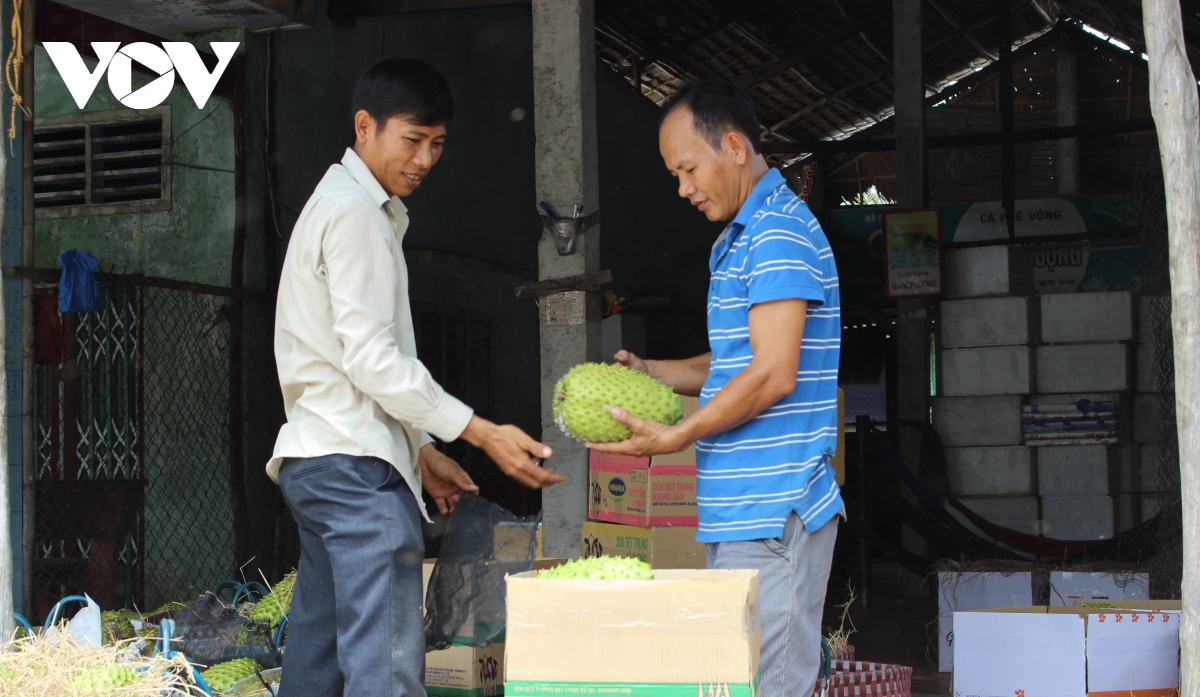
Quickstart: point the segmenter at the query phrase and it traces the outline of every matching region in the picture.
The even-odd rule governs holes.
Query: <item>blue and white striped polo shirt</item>
[[[700,399],[702,405],[750,363],[749,310],[755,304],[786,299],[805,299],[808,305],[795,391],[748,423],[697,442],[699,532],[696,540],[707,543],[782,537],[786,519],[795,510],[810,533],[816,531],[844,509],[829,459],[836,450],[837,416],[836,397],[841,328],[838,278],[832,251],[819,223],[805,204],[788,189],[781,174],[772,168],[757,184],[734,219],[715,243],[710,260],[711,275],[707,313],[712,362]]]

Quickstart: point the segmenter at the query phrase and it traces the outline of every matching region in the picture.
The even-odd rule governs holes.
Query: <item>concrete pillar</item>
[[[894,89],[896,144],[897,201],[901,208],[921,207],[927,204],[925,146],[925,85],[922,55],[922,0],[893,0],[894,53]],[[898,417],[903,421],[926,423],[929,417],[930,367],[929,317],[928,304],[925,300],[899,300],[897,334],[898,367],[897,384]],[[913,466],[919,462],[921,433],[913,428],[899,428],[901,453]],[[902,528],[902,538],[905,548],[923,554],[923,541],[908,529]]]
[[[548,202],[559,216],[571,216],[577,204],[583,216],[597,210],[599,202],[595,93],[594,0],[532,0],[536,185],[537,200]],[[553,386],[564,373],[578,363],[601,360],[601,330],[598,294],[592,292],[585,295],[567,294],[542,298],[543,302],[583,302],[571,323],[542,324],[540,331],[542,440],[556,452],[547,465],[567,477],[567,481],[543,491],[544,554],[549,557],[579,557],[581,548],[581,530],[587,514],[587,451],[582,445],[564,436],[552,418]],[[544,232],[539,245],[539,278],[544,281],[599,270],[599,225],[584,234],[572,255],[560,256],[549,234]]]
[[[1061,126],[1072,126],[1078,124],[1078,62],[1076,53],[1066,48],[1056,48],[1056,125]],[[1058,195],[1063,196],[1072,196],[1080,194],[1079,142],[1077,138],[1057,140]]]

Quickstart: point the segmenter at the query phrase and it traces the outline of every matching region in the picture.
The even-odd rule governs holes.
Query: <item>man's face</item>
[[[355,115],[356,151],[388,194],[402,197],[407,196],[417,189],[441,155],[447,131],[444,125],[428,126],[417,125],[403,116],[392,117],[381,127],[364,109]]]
[[[714,149],[710,143],[696,131],[692,111],[686,107],[678,107],[667,116],[660,129],[660,152],[668,169],[678,180],[679,196],[686,198],[712,221],[726,221],[735,217],[743,202],[740,168],[750,155],[744,141],[738,133],[727,133],[722,140],[720,150]]]

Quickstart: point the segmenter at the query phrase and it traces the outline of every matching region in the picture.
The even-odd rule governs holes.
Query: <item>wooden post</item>
[[[1057,47],[1056,52],[1056,126],[1073,126],[1078,124],[1078,60],[1074,51],[1066,47]],[[1079,138],[1068,138],[1057,141],[1057,152],[1058,192],[1059,196],[1072,196],[1080,194]],[[1132,83],[1132,77],[1127,75],[1127,82]]]
[[[0,517],[0,641],[9,640],[14,629],[14,611],[13,582],[14,560],[11,539],[11,512],[8,449],[8,402],[7,371],[0,371],[0,511],[5,512]],[[2,142],[8,136],[0,134],[0,182],[6,182],[8,159],[6,143]],[[7,186],[0,186],[0,228],[2,230],[7,209]],[[0,366],[5,365],[6,349],[5,342],[0,339]],[[0,327],[5,327],[5,303],[0,301]],[[6,132],[8,128],[2,128],[0,132]],[[5,42],[0,42],[2,48]]]
[[[1011,54],[1011,15],[1010,0],[996,0],[996,15],[999,38],[998,55],[999,70],[998,75],[998,91],[1001,126],[1001,162],[1002,202],[1006,220],[1009,239],[1015,238],[1015,157],[1012,59]]]
[[[1167,212],[1176,400],[1182,507],[1183,536],[1182,623],[1180,629],[1181,653],[1181,695],[1191,695],[1200,690],[1200,554],[1200,369],[1200,100],[1197,93],[1197,82],[1187,58],[1180,5],[1176,0],[1143,0],[1143,20],[1149,66],[1151,110],[1156,124],[1163,171]]]
[[[927,203],[926,182],[925,86],[922,50],[922,0],[894,0],[893,4],[896,174],[897,201],[902,208],[922,207]],[[919,464],[921,435],[911,424],[928,422],[930,386],[930,331],[928,302],[923,299],[898,300],[897,353],[897,417],[911,425],[898,428],[900,453],[914,467]],[[901,527],[901,542],[906,550],[925,555],[925,540],[906,526]]]

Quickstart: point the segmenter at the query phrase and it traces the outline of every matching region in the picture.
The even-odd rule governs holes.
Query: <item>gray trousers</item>
[[[424,647],[421,587],[421,568],[424,549],[419,508],[411,491],[393,467],[381,459],[334,454],[322,457],[284,460],[279,477],[283,495],[300,530],[301,556],[291,611],[280,696],[287,697],[423,697]]]
[[[791,513],[782,538],[707,544],[707,564],[710,569],[754,569],[759,571],[760,595],[762,679],[760,697],[810,697],[815,689],[820,663],[821,624],[838,523],[836,518],[812,534],[807,533],[797,514]]]

